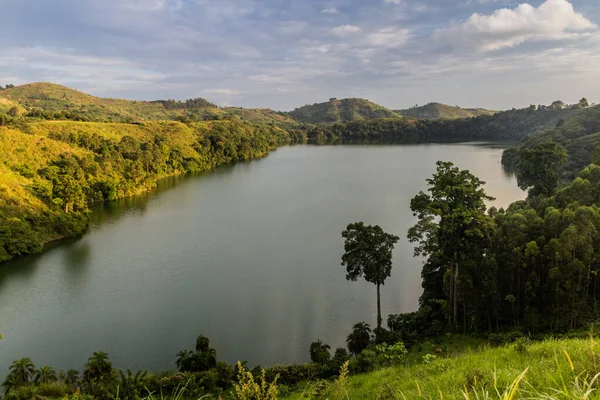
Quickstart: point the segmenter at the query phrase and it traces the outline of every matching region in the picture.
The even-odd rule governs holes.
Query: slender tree
[[[342,257],[342,264],[347,267],[346,280],[356,281],[359,277],[363,277],[368,282],[375,284],[377,288],[377,328],[380,329],[382,323],[380,293],[380,287],[391,274],[392,262],[392,250],[400,237],[384,232],[380,226],[366,226],[362,221],[357,223],[349,224],[346,229],[342,232],[342,236],[345,240],[345,253]]]

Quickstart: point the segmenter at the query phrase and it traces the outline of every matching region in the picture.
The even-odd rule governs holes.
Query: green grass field
[[[521,342],[503,347],[493,348],[477,341],[458,343],[445,354],[436,354],[437,358],[426,361],[415,353],[410,354],[411,359],[407,365],[383,369],[371,373],[347,377],[341,391],[339,382],[329,382],[325,389],[316,382],[310,382],[300,387],[287,398],[292,399],[330,399],[334,398],[353,399],[453,399],[457,400],[494,399],[598,399],[600,395],[597,391],[598,384],[595,377],[600,367],[600,343],[594,339],[571,339],[567,340],[551,340],[531,343]]]

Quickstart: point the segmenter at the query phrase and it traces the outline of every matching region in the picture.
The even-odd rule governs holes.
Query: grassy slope
[[[385,118],[401,118],[398,114],[386,108],[373,103],[367,100],[353,98],[351,99],[333,100],[328,102],[304,106],[290,112],[289,115],[299,122],[308,123],[319,123],[346,122],[366,119]]]
[[[290,117],[269,109],[244,109],[232,107],[220,108],[207,102],[207,107],[184,108],[170,109],[160,102],[139,101],[105,98],[100,98],[60,85],[38,82],[0,91],[0,112],[5,112],[14,105],[18,105],[21,113],[33,109],[39,109],[53,113],[66,111],[75,112],[87,116],[94,121],[110,121],[121,122],[131,120],[135,121],[156,120],[172,120],[179,117],[185,117],[189,112],[204,116],[223,118],[234,116],[251,122],[274,123],[290,123],[294,122]]]
[[[429,103],[429,104],[422,106],[409,109],[399,110],[394,110],[396,113],[404,116],[422,119],[450,119],[469,118],[484,115],[492,115],[497,112],[480,108],[471,109],[473,108],[463,108],[437,103]]]
[[[68,154],[95,162],[85,179],[90,184],[108,179],[117,186],[117,196],[122,198],[152,189],[161,178],[190,171],[208,170],[221,164],[265,156],[275,146],[289,142],[288,133],[278,128],[232,120],[199,122],[189,126],[175,121],[151,121],[140,124],[103,123],[64,121],[50,121],[20,124],[12,127],[0,127],[0,228],[12,218],[27,222],[32,228],[40,243],[44,243],[63,236],[54,221],[62,215],[62,211],[35,194],[30,185],[35,184],[52,185],[39,171],[63,155]],[[126,136],[136,139],[140,145],[153,147],[158,139],[161,143],[159,148],[143,154],[159,157],[161,153],[165,159],[155,169],[137,178],[130,177],[134,164],[114,151],[104,156],[70,142],[67,138],[88,137],[99,137],[110,141],[116,145]],[[2,255],[3,237],[0,231],[0,256]],[[21,240],[18,235],[4,240]]]
[[[478,347],[464,346],[461,354],[451,353],[428,364],[416,360],[408,365],[389,368],[348,378],[345,388],[348,399],[461,399],[505,399],[497,394],[497,390],[502,394],[522,372],[528,369],[514,399],[583,399],[582,395],[576,396],[576,389],[574,383],[577,379],[582,386],[585,379],[590,380],[597,373],[600,366],[599,340],[581,339],[568,340],[551,340],[529,344],[520,349],[515,345],[497,348],[493,348],[483,345]],[[290,399],[314,398],[310,393],[314,391],[314,384],[309,383],[291,395]],[[335,397],[335,385],[329,384],[328,393],[319,398]],[[568,392],[571,397],[555,394],[556,389]],[[568,353],[573,365],[573,370],[565,352]],[[489,397],[485,397],[484,392],[489,393]],[[466,389],[470,395],[464,395]]]

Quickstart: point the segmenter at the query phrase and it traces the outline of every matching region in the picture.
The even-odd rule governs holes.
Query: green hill
[[[437,120],[438,119],[455,119],[476,117],[482,115],[492,115],[497,112],[480,108],[461,108],[457,106],[451,106],[439,103],[432,102],[423,106],[415,107],[409,109],[397,110],[393,110],[398,114],[408,117],[423,119]]]
[[[354,98],[340,100],[332,99],[327,102],[310,105],[306,105],[288,113],[289,115],[297,121],[304,123],[323,123],[346,122],[371,119],[384,118],[401,118],[398,114],[386,108],[364,99]]]
[[[138,122],[150,120],[169,120],[194,121],[224,119],[235,117],[251,122],[274,123],[291,123],[295,122],[288,116],[268,109],[244,109],[233,107],[222,108],[202,98],[191,99],[184,101],[169,100],[141,101],[106,98],[100,98],[60,85],[49,83],[32,83],[0,91],[0,112],[14,105],[18,105],[21,113],[34,117],[62,120],[66,119],[93,122]]]
[[[159,180],[168,176],[209,170],[219,165],[265,156],[275,147],[291,142],[290,134],[277,127],[234,120],[222,120],[185,124],[174,121],[152,121],[134,124],[64,121],[20,122],[9,126],[0,126],[0,263],[15,256],[39,252],[43,244],[55,239],[80,235],[85,230],[89,220],[89,205],[94,202],[110,201],[129,196],[154,188]]]
[[[505,151],[503,155],[503,164],[510,169],[514,169],[518,162],[518,154],[521,149],[527,147],[532,147],[542,142],[550,140],[557,142],[565,146],[569,154],[565,168],[565,178],[573,178],[579,171],[592,162],[592,155],[595,144],[600,141],[600,105],[588,108],[580,109],[579,113],[568,119],[559,119],[552,127],[548,127],[539,131],[535,134],[525,137],[518,146],[512,148]]]

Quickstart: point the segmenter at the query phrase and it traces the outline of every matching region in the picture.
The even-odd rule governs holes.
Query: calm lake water
[[[17,260],[0,266],[0,332],[5,336],[0,345],[0,380],[5,376],[12,360],[28,356],[38,365],[52,365],[58,368],[80,368],[95,349],[108,352],[116,368],[174,369],[175,356],[180,349],[192,348],[199,332],[209,337],[221,360],[232,363],[239,359],[262,365],[308,361],[308,345],[317,338],[338,348],[355,322],[366,321],[375,326],[376,286],[363,282],[347,282],[340,258],[343,252],[341,232],[348,223],[361,220],[402,237],[394,252],[393,272],[382,290],[383,314],[414,311],[421,291],[420,276],[422,261],[413,257],[412,245],[405,239],[407,230],[415,221],[409,209],[410,198],[426,188],[425,179],[433,175],[436,160],[452,161],[486,181],[487,192],[498,199],[493,203],[499,207],[525,197],[513,178],[505,174],[500,163],[501,146],[450,144],[400,146],[300,146],[281,148],[264,159],[219,169],[209,174],[166,180],[156,192],[95,210],[90,231],[83,238],[54,244],[42,254]]]

